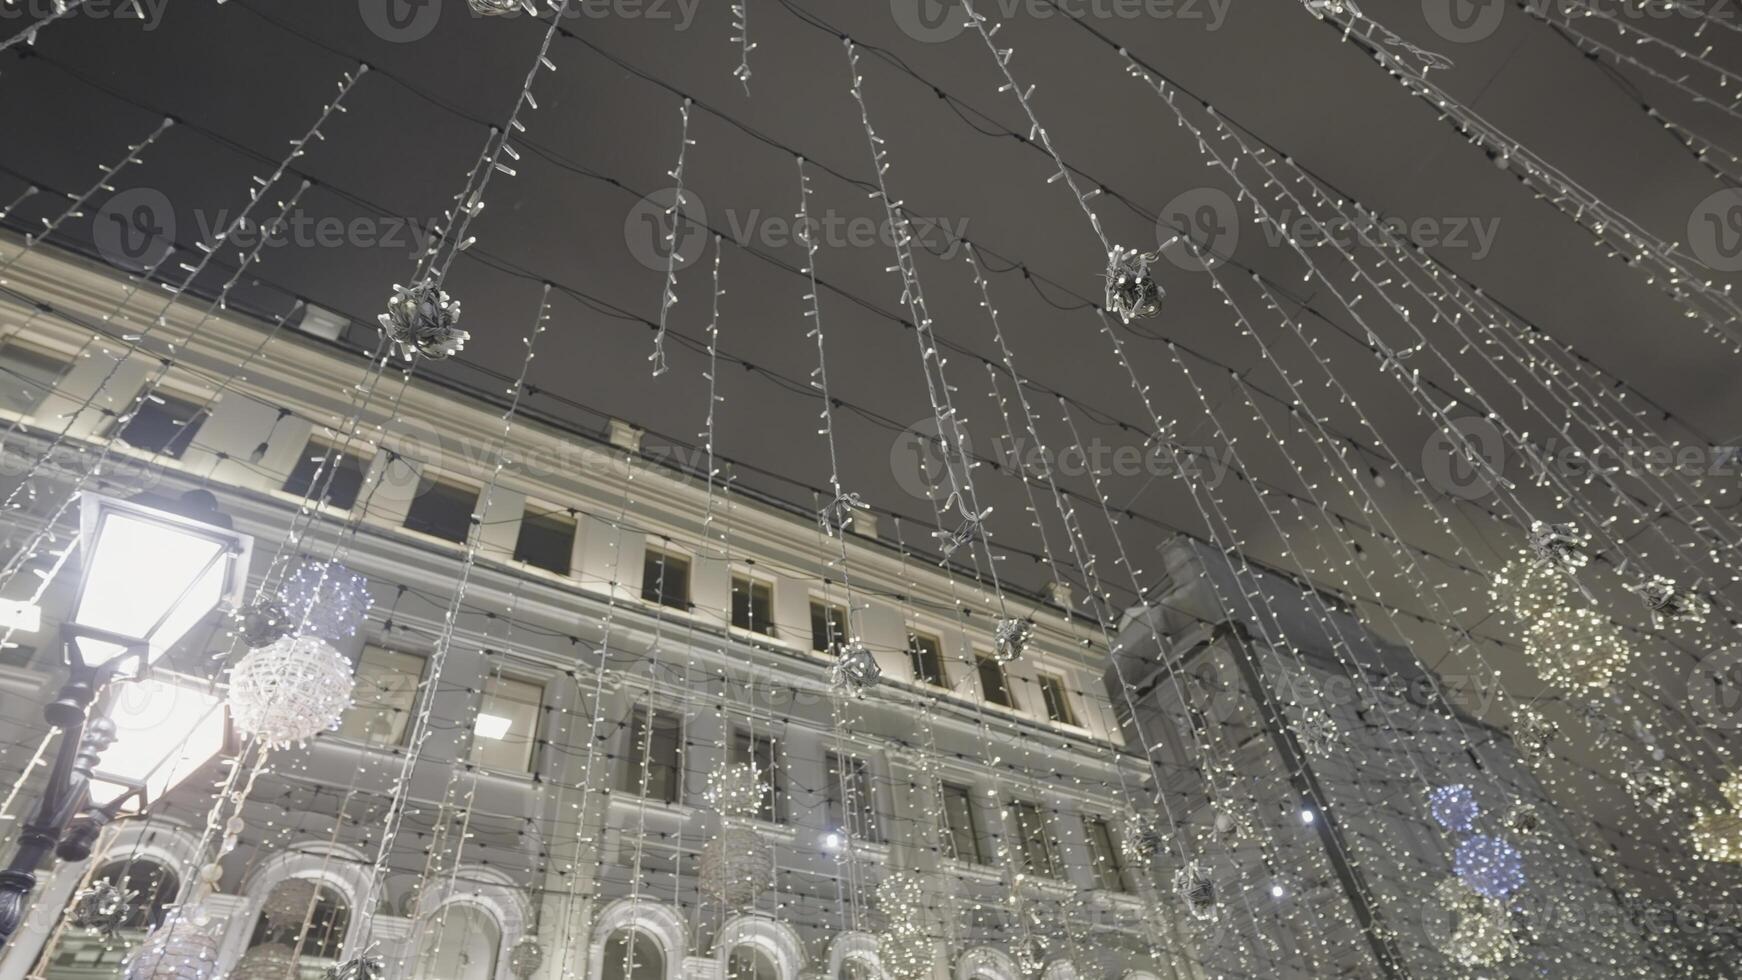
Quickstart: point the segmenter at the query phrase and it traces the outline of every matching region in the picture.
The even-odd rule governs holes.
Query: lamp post
[[[221,749],[225,724],[220,700],[185,684],[145,677],[148,668],[218,606],[236,604],[244,592],[252,538],[234,531],[209,492],[193,491],[177,499],[145,495],[125,500],[86,492],[81,498],[81,575],[72,614],[60,628],[69,673],[55,700],[44,707],[44,718],[61,733],[61,742],[36,811],[21,829],[15,854],[0,874],[0,948],[24,919],[39,863],[52,851],[71,861],[87,857],[96,832],[126,809],[139,809],[161,796]],[[90,708],[103,695],[106,711],[87,723]],[[138,682],[103,693],[116,678]]]

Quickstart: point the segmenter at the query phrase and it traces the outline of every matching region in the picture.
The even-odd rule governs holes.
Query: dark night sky
[[[798,203],[794,151],[814,161],[812,212],[862,222],[879,206],[864,193],[871,169],[838,33],[866,43],[861,65],[874,123],[889,145],[893,193],[989,249],[990,290],[1051,442],[1067,438],[1051,389],[1072,395],[1085,441],[1135,447],[1148,421],[1084,300],[1098,299],[1105,255],[1044,154],[1011,135],[1028,127],[976,33],[930,43],[910,35],[914,0],[750,0],[751,94],[731,77],[738,58],[726,0],[621,0],[609,15],[590,3],[551,50],[557,71],[540,79],[517,178],[499,177],[448,282],[474,338],[448,376],[480,384],[477,367],[514,373],[543,278],[598,302],[561,295],[531,382],[547,392],[530,406],[596,431],[604,414],[645,425],[652,441],[694,442],[706,412],[702,354],[711,252],[680,275],[669,375],[652,380],[646,365],[664,272],[638,259],[652,249],[642,194],[668,186],[678,140],[678,91],[697,98],[686,178],[716,231],[756,230],[723,252],[722,354],[757,367],[722,372],[719,452],[787,479],[742,472],[742,482],[802,501],[829,476],[817,422],[797,247],[783,231]],[[80,188],[167,112],[184,120],[117,189],[156,188],[172,203],[178,240],[189,243],[242,206],[250,173],[265,173],[359,59],[376,67],[298,169],[318,182],[302,200],[309,218],[405,216],[426,224],[458,189],[491,124],[504,121],[544,31],[527,18],[478,19],[460,1],[404,10],[414,39],[383,37],[387,1],[162,0],[145,31],[139,21],[78,16],[45,30],[33,57],[0,62],[0,200],[11,200],[27,178],[57,189]],[[1433,254],[1690,425],[1666,430],[1697,442],[1742,436],[1734,360],[1681,319],[1679,307],[1459,137],[1362,54],[1287,0],[1155,2],[1159,16],[1097,18],[1093,24],[1256,135],[1383,213],[1433,221],[1448,238]],[[1492,34],[1466,44],[1435,33],[1443,0],[1371,0],[1366,11],[1409,39],[1456,60],[1438,83],[1660,237],[1685,242],[1705,200],[1724,186],[1639,107],[1643,99],[1723,143],[1742,146],[1742,124],[1634,72],[1623,82],[1507,2]],[[1065,159],[1116,194],[1095,204],[1112,240],[1153,248],[1156,214],[1184,195],[1233,190],[1114,52],[1037,1],[989,3],[1019,80],[1038,83],[1033,104]],[[844,484],[879,509],[927,517],[898,429],[931,416],[889,248],[844,237],[826,242],[818,265],[834,395],[852,404],[837,416]],[[1165,310],[1120,335],[1176,440],[1221,451],[1213,427],[1160,337],[1214,358],[1269,394],[1287,391],[1229,317],[1205,275],[1161,263]],[[1243,219],[1233,254],[1319,313],[1302,322],[1408,467],[1422,470],[1432,430],[1359,342],[1360,331],[1289,250]],[[960,348],[946,367],[976,449],[987,453],[1003,426],[980,357],[997,351],[966,261],[935,234],[919,268],[940,338]],[[273,284],[367,323],[414,267],[407,240],[383,245],[305,243],[273,249],[259,274]],[[1142,567],[1168,525],[1201,533],[1205,523],[1179,481],[1140,473],[1106,480],[1114,504],[1145,516],[1123,522],[1124,545]],[[1253,472],[1293,491],[1324,473],[1297,475],[1266,437],[1222,367],[1185,358]],[[975,474],[1000,543],[1038,552],[1018,482],[983,466]],[[1454,545],[1396,478],[1373,487],[1411,541],[1449,555]],[[1247,548],[1277,560],[1276,537],[1245,482],[1229,479],[1218,493]],[[1390,603],[1435,614],[1381,544],[1347,528]],[[1495,566],[1518,545],[1515,533],[1464,504],[1447,502],[1481,562]],[[1482,618],[1482,582],[1446,571],[1446,605]],[[1259,329],[1301,378],[1317,378],[1312,360],[1267,317]],[[1082,513],[1110,586],[1127,584],[1099,514]],[[1037,563],[1012,556],[1001,571],[1028,587],[1046,577]],[[1305,390],[1344,432],[1358,425],[1315,383]],[[1717,57],[1742,68],[1742,34],[1716,31]],[[289,294],[261,284],[246,293],[259,309],[283,310]],[[1430,628],[1412,636],[1427,663],[1441,659],[1444,637]],[[1541,685],[1515,661],[1503,663],[1509,688],[1532,693]],[[1480,374],[1497,405],[1517,402],[1492,372]],[[1296,459],[1318,457],[1303,437],[1288,446]],[[1321,555],[1304,534],[1297,543],[1310,564]],[[67,244],[90,240],[89,226],[68,229]],[[1297,430],[1271,403],[1272,424]],[[1068,8],[1116,9],[1112,0]]]

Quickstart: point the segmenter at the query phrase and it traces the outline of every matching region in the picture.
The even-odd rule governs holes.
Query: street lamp
[[[81,574],[72,614],[60,629],[69,674],[56,699],[44,708],[44,718],[61,732],[61,744],[36,811],[21,830],[17,850],[0,876],[0,945],[4,945],[24,917],[37,866],[51,850],[74,861],[86,857],[98,829],[126,809],[136,810],[152,803],[220,750],[227,726],[217,695],[168,679],[145,678],[148,668],[220,605],[236,605],[244,592],[252,538],[234,531],[209,492],[192,491],[177,499],[143,495],[125,500],[86,492],[81,498]],[[87,725],[88,710],[115,678],[136,681],[126,689],[108,691],[105,711]]]

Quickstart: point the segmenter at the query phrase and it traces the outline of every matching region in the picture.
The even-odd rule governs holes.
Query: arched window
[[[121,961],[149,930],[162,922],[179,891],[179,880],[173,872],[155,860],[128,858],[105,863],[90,879],[90,888],[113,886],[126,896],[126,904],[115,919],[113,933],[70,926],[64,932],[43,976],[49,980],[118,976]]]
[[[665,973],[665,958],[659,943],[650,934],[631,928],[626,928],[615,931],[604,944],[601,974],[601,980],[663,980]]]
[[[780,980],[779,970],[773,958],[756,945],[745,943],[733,948],[728,958],[726,980]]]
[[[837,980],[881,980],[878,970],[872,963],[858,955],[849,955],[842,959]]]
[[[308,878],[287,878],[275,884],[265,900],[243,958],[238,963],[231,980],[251,980],[255,977],[284,980],[293,960],[296,980],[320,980],[326,969],[339,964],[350,923],[350,912],[344,897],[331,887]]]
[[[415,977],[419,980],[491,980],[495,975],[501,940],[501,930],[494,916],[484,909],[468,902],[451,902],[436,910],[429,918],[424,930]]]

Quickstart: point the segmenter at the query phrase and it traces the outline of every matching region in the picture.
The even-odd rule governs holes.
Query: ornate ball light
[[[318,897],[318,887],[314,881],[304,878],[290,878],[279,883],[273,887],[262,907],[261,912],[269,928],[276,929],[298,926],[304,921]]]
[[[351,664],[325,640],[311,636],[282,638],[243,657],[232,670],[229,704],[239,731],[260,738],[267,746],[278,747],[302,742],[318,733],[335,728],[350,702],[353,685]]]
[[[434,282],[426,280],[408,287],[396,285],[386,313],[379,315],[378,321],[385,336],[408,362],[417,354],[434,359],[445,359],[460,351],[470,334],[456,326],[461,314],[459,301],[453,299]]]
[[[1434,820],[1444,829],[1458,833],[1470,833],[1480,811],[1473,793],[1466,784],[1451,784],[1433,788],[1429,793],[1429,810]]]
[[[1454,870],[1460,880],[1480,895],[1494,899],[1502,899],[1526,883],[1522,855],[1509,843],[1502,838],[1486,835],[1475,835],[1460,842],[1454,853]]]
[[[108,939],[114,938],[130,916],[132,903],[137,896],[135,892],[108,878],[103,878],[76,894],[67,913],[67,921],[71,925]]]
[[[1561,606],[1549,611],[1528,627],[1524,647],[1526,655],[1546,682],[1581,695],[1600,694],[1635,657],[1635,651],[1617,627],[1597,611],[1583,606]]]
[[[508,968],[511,975],[520,980],[526,980],[534,974],[542,964],[544,959],[544,951],[536,936],[528,934],[521,937],[510,948]]]
[[[201,920],[203,916],[196,914],[172,916],[146,937],[145,941],[126,958],[123,970],[123,980],[211,980],[216,974],[220,949],[218,930],[215,924]]]
[[[886,920],[878,941],[878,955],[885,972],[894,980],[916,980],[929,974],[933,965],[934,951],[930,933],[931,921],[925,907],[925,889],[923,880],[915,873],[898,871],[890,874],[877,887],[877,907]]]
[[[1160,253],[1146,253],[1116,245],[1109,254],[1104,302],[1105,308],[1119,316],[1122,322],[1127,323],[1134,319],[1154,316],[1159,310],[1166,293],[1155,279],[1150,266],[1158,259]]]
[[[742,907],[752,904],[760,894],[772,888],[775,883],[774,862],[771,846],[761,838],[756,829],[740,819],[728,819],[717,835],[704,845],[699,860],[699,886],[703,894],[713,897],[728,907]]]
[[[1427,932],[1434,946],[1456,962],[1467,967],[1489,967],[1499,965],[1516,954],[1517,945],[1510,919],[1504,906],[1499,902],[1482,895],[1457,878],[1446,878],[1436,886],[1434,898],[1439,916],[1437,921],[1430,921]]]
[[[1193,860],[1175,873],[1172,884],[1174,893],[1182,902],[1192,918],[1201,922],[1213,922],[1218,918],[1220,897],[1215,879],[1209,868],[1201,862]]]
[[[281,596],[287,617],[287,630],[302,635],[310,635],[336,643],[352,636],[367,618],[374,601],[367,578],[340,563],[310,560],[302,563],[285,581]]]
[[[831,680],[834,686],[850,689],[855,696],[861,696],[880,679],[881,669],[871,649],[862,641],[855,639],[841,646],[831,673]]]
[[[1554,608],[1564,605],[1573,591],[1572,583],[1557,565],[1529,559],[1517,559],[1508,563],[1490,582],[1489,596],[1494,603],[1526,624],[1533,622]]]
[[[1702,859],[1715,862],[1742,864],[1742,813],[1720,811],[1708,811],[1699,814],[1691,829],[1690,836],[1694,851]]]
[[[1034,626],[1030,621],[1017,618],[1003,618],[997,621],[994,631],[994,645],[997,659],[1003,663],[1010,663],[1020,658],[1033,638]]]

